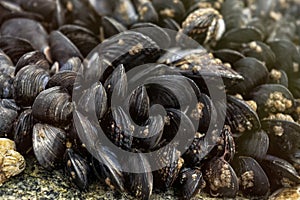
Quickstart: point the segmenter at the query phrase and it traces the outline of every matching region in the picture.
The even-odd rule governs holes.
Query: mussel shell
[[[150,102],[149,97],[147,93],[146,88],[143,86],[141,86],[134,90],[130,96],[129,101],[129,112],[131,117],[133,121],[139,125],[143,124],[149,117],[150,107]]]
[[[265,119],[267,120],[262,120],[262,129],[265,130],[269,137],[270,141],[269,153],[276,156],[284,158],[289,160],[292,159],[298,158],[300,157],[296,155],[300,153],[299,143],[300,145],[300,136],[299,138],[300,132],[300,125],[297,123],[283,120],[279,120],[271,119],[272,120]]]
[[[215,196],[219,196],[227,198],[235,198],[236,195],[239,189],[238,179],[236,174],[233,169],[228,162],[221,158],[216,157],[211,160],[204,165],[203,170],[203,174],[211,195]]]
[[[265,131],[261,130],[250,132],[244,134],[238,138],[237,137],[236,144],[237,154],[243,156],[249,156],[259,160],[263,159],[266,155],[269,148],[269,139],[268,135]],[[260,148],[255,148],[255,147],[259,147]]]
[[[293,166],[288,162],[287,161],[274,156],[268,155],[263,159],[263,160],[259,162],[262,168],[263,168],[269,179],[271,188],[271,192],[282,187],[290,187],[295,185],[299,185],[300,181],[300,177]]]
[[[120,22],[125,26],[127,27],[133,24],[138,21],[138,16],[133,4],[130,0],[118,0],[117,3],[114,8],[112,15],[116,20]]]
[[[254,58],[248,57],[241,59],[234,63],[232,67],[237,72],[243,76],[244,80],[230,88],[229,91],[233,93],[233,92],[238,93],[245,95],[254,88],[259,85],[266,83],[268,78],[268,70],[264,64],[258,60]]]
[[[36,119],[42,122],[51,124],[59,126],[64,126],[68,125],[71,121],[73,109],[73,105],[71,102],[71,96],[65,91],[58,86],[57,86],[45,90],[38,95],[34,101],[34,102],[32,106],[32,113],[35,119]]]
[[[278,113],[276,112],[285,113],[290,113],[294,105],[294,98],[291,92],[285,87],[279,84],[263,84],[253,89],[246,97],[255,101],[257,105],[257,112],[260,118],[266,117],[271,113]]]
[[[178,189],[179,197],[180,199],[184,200],[188,200],[192,198],[194,196],[201,191],[202,188],[204,188],[206,183],[205,182],[202,175],[200,168],[196,167],[192,168],[187,168],[181,169],[176,182],[176,188]]]
[[[14,90],[13,83],[14,79],[9,75],[0,73],[0,98],[12,98],[13,96],[14,91],[12,90]]]
[[[48,35],[46,31],[42,25],[38,22],[34,20],[23,18],[15,18],[5,21],[2,25],[0,30],[0,34],[3,36],[19,37],[29,41],[35,49],[45,53],[46,54],[48,54]]]
[[[100,41],[94,33],[87,29],[83,27],[75,25],[64,25],[59,28],[59,31],[62,33],[71,40],[74,45],[79,49],[83,56],[84,57],[86,57],[90,51],[100,43]]]
[[[26,109],[28,110],[24,110],[19,116],[14,126],[14,141],[16,145],[17,151],[19,152],[23,155],[30,153],[32,149],[32,134],[34,123],[35,122],[33,117],[32,114],[32,110],[30,109]]]
[[[3,137],[3,136],[8,137],[8,136],[11,137],[11,135],[9,135],[12,129],[13,125],[13,124],[15,120],[18,116],[18,114],[17,110],[5,104],[4,100],[1,100],[0,103],[0,136]]]
[[[137,152],[139,156],[138,155],[138,159],[132,159],[130,156],[129,158],[125,160],[125,167],[131,171],[145,172],[143,173],[125,173],[125,181],[127,184],[125,185],[128,192],[132,194],[134,196],[139,199],[146,200],[150,199],[151,193],[152,195],[153,185],[153,176],[149,162],[143,154]]]
[[[151,22],[153,23],[158,22],[158,18],[159,18],[158,14],[155,9],[151,1],[147,0],[146,1],[142,0],[133,0],[133,2],[138,13],[139,17],[139,21],[142,22]]]
[[[156,0],[152,0],[152,3],[154,7],[159,15],[160,19],[168,18],[172,18],[176,20],[176,21],[180,23],[185,13],[185,8],[182,2],[180,1],[167,0],[165,1]]]
[[[65,164],[65,172],[71,181],[72,182],[81,190],[85,190],[88,188],[90,181],[91,170],[89,165],[87,161],[82,157],[80,155],[73,151],[73,149],[67,148],[64,156]]]
[[[231,65],[238,61],[239,60],[245,57],[245,56],[238,51],[237,51],[230,49],[221,49],[213,51],[213,53],[214,57],[219,58],[224,63],[230,63]]]
[[[128,29],[122,24],[113,18],[106,16],[105,15],[102,19],[102,25],[105,39],[106,38],[108,38],[112,36],[120,33]]]
[[[246,132],[259,130],[261,126],[258,115],[256,113],[245,101],[237,98],[233,96],[228,95],[227,98],[226,117],[226,121],[225,123],[229,125],[233,134],[238,135]]]
[[[69,39],[59,31],[52,31],[49,36],[50,50],[53,61],[58,61],[60,65],[61,68],[68,60],[69,59],[73,57],[78,57],[82,60],[83,60],[83,56],[82,55],[78,49],[72,42],[70,39]]]
[[[103,117],[107,110],[107,95],[105,90],[101,83],[99,82],[100,83],[96,83],[89,88],[83,91],[83,93],[79,100],[79,102],[78,109],[82,110],[80,111],[89,115],[96,115],[97,118],[100,119]]]
[[[71,94],[72,94],[74,86],[75,81],[77,77],[77,73],[73,71],[61,71],[59,72],[54,74],[49,80],[46,86],[46,89],[57,86],[59,86],[63,89],[66,89],[70,95]]]
[[[242,191],[245,196],[265,199],[269,194],[270,188],[270,184],[267,176],[262,168],[257,161],[250,157],[240,156],[234,161],[233,166],[238,176],[240,179],[240,190]]]
[[[15,37],[7,36],[1,36],[0,39],[0,48],[6,55],[10,57],[13,63],[16,64],[21,56],[28,52],[34,51],[34,49],[31,44],[27,40]]]
[[[40,68],[42,68],[45,70],[49,70],[50,66],[49,63],[46,58],[44,54],[39,51],[31,51],[33,52],[24,53],[26,54],[22,55],[16,64],[15,69],[15,76],[19,70],[24,67],[28,65],[35,65]]]
[[[35,156],[39,163],[41,165],[45,168],[50,170],[55,168],[59,166],[61,164],[65,150],[65,146],[66,134],[63,130],[47,124],[41,124],[39,123],[34,125],[33,129],[33,133],[32,137],[33,141],[33,148]]]
[[[33,103],[36,97],[40,92],[44,90],[48,81],[50,77],[49,73],[43,69],[35,65],[27,65],[27,66],[20,69],[16,75],[13,85],[14,87],[14,98],[17,104],[24,107],[27,106],[31,106]]]

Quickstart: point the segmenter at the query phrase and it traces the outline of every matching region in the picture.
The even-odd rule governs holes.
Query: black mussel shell
[[[85,159],[75,152],[74,153],[73,149],[67,148],[64,156],[65,166],[65,172],[69,178],[71,182],[72,182],[81,190],[85,190],[87,189],[90,182],[91,169],[89,163]]]
[[[268,83],[271,84],[280,84],[284,86],[290,90],[294,96],[296,98],[300,97],[300,96],[296,94],[294,89],[294,83],[297,88],[297,82],[294,82],[294,79],[289,79],[286,72],[282,70],[271,69],[271,71],[269,73]]]
[[[79,49],[83,56],[84,57],[86,57],[90,51],[100,43],[100,41],[99,39],[94,33],[87,29],[83,27],[75,25],[64,25],[59,28],[59,31],[62,33],[71,40],[74,45]]]
[[[180,152],[172,145],[168,145],[158,150],[159,155],[157,158],[153,158],[156,160],[155,166],[159,166],[159,170],[153,171],[154,188],[156,188],[163,191],[166,190],[172,186],[176,179],[184,163],[184,159],[180,157]]]
[[[236,143],[237,154],[243,156],[249,156],[259,160],[263,159],[266,155],[269,147],[269,139],[268,135],[265,131],[261,130],[257,130],[259,131],[248,132],[237,138]]]
[[[257,112],[260,118],[267,117],[268,117],[269,113],[290,113],[294,105],[294,98],[290,91],[285,87],[281,85],[277,84],[263,84],[253,89],[247,96],[251,99],[255,101],[257,105]]]
[[[291,91],[295,98],[300,98],[300,78],[296,77],[298,78],[290,78],[289,81],[289,87],[288,87],[290,91]]]
[[[234,93],[241,93],[239,94],[245,95],[250,91],[257,86],[258,86],[267,82],[268,76],[269,74],[268,70],[264,64],[255,58],[247,57],[237,61],[237,62],[232,65],[233,69],[241,75],[242,75],[244,79],[239,83],[229,88],[229,92]]]
[[[9,75],[0,73],[0,98],[13,98],[14,89],[13,84],[14,79]]]
[[[32,113],[35,119],[45,123],[47,123],[55,125],[60,126],[60,127],[68,125],[71,121],[73,109],[73,105],[71,102],[71,96],[65,91],[58,86],[57,86],[45,90],[38,95],[34,101],[34,102],[32,106]]]
[[[150,102],[149,97],[146,90],[145,86],[140,86],[135,90],[134,90],[130,96],[129,101],[129,112],[131,117],[133,121],[139,125],[143,124],[149,117],[150,107]]]
[[[19,70],[24,67],[28,65],[35,65],[40,68],[42,68],[45,70],[49,70],[50,66],[49,63],[46,58],[44,54],[39,51],[34,51],[26,53],[17,61],[15,68],[15,76]]]
[[[33,149],[35,156],[39,163],[41,165],[45,168],[50,170],[55,168],[59,166],[63,160],[63,156],[65,152],[65,146],[66,134],[64,130],[55,127],[47,124],[42,124],[38,123],[34,125],[33,130],[32,141],[33,139]]]
[[[252,41],[244,48],[240,51],[247,57],[252,57],[257,59],[264,63],[269,70],[275,67],[276,67],[276,58],[274,53],[268,45],[260,41]]]
[[[180,199],[183,200],[188,200],[192,198],[194,196],[201,191],[202,188],[204,188],[206,183],[205,182],[202,175],[200,168],[196,167],[192,168],[187,168],[181,169],[176,181],[176,187],[178,190],[178,194]]]
[[[28,110],[24,110],[19,116],[14,126],[14,143],[15,141],[17,151],[21,153],[23,155],[30,153],[32,149],[32,134],[34,123],[35,122],[33,117],[32,114],[32,110],[30,109],[26,109]]]
[[[300,150],[299,146],[300,142],[300,125],[297,123],[290,121],[285,120],[269,119],[264,119],[266,120],[262,120],[262,129],[265,130],[269,137],[270,141],[270,146],[268,152],[273,155],[290,160],[298,159],[299,161],[299,154]],[[300,161],[297,162],[300,163]]]
[[[134,3],[129,0],[118,0],[118,2],[115,6],[113,10],[112,16],[118,21],[122,23],[123,25],[127,27],[133,24],[138,21],[138,16],[134,6],[133,4]]]
[[[127,30],[127,28],[122,24],[113,18],[112,17],[104,16],[102,19],[102,24],[104,36],[106,38],[108,38],[112,36],[120,33]]]
[[[155,9],[151,1],[147,0],[133,0],[134,5],[137,11],[139,18],[137,19],[141,22],[151,22],[153,23],[158,22],[158,18],[159,18],[158,14]]]
[[[69,71],[67,70],[71,71],[78,72],[80,69],[82,65],[81,59],[78,57],[71,57],[73,58],[69,58],[66,63],[62,66],[61,67],[59,70],[60,71]]]
[[[66,89],[70,95],[71,94],[72,94],[75,81],[77,77],[77,73],[73,71],[62,71],[55,73],[49,80],[46,86],[46,89],[57,86],[59,86],[63,89]]]
[[[5,99],[0,101],[0,136],[2,137],[6,137],[10,136],[11,138],[11,135],[9,135],[12,129],[14,121],[15,121],[18,116],[18,114],[17,110],[9,105],[5,104],[7,103],[12,104],[16,104],[13,102],[5,102]],[[17,105],[13,105],[11,106],[15,106]]]
[[[228,162],[221,158],[216,157],[211,160],[204,165],[203,170],[203,175],[209,189],[211,195],[214,196],[218,196],[228,198],[235,198],[236,195],[239,189],[238,178],[236,174],[233,169]]]
[[[289,187],[297,185],[299,185],[300,181],[300,177],[293,166],[288,162],[287,161],[274,156],[268,155],[263,159],[263,160],[259,162],[261,166],[264,170],[268,177],[270,182],[271,190],[272,191],[276,190],[282,187]]]
[[[135,172],[140,172],[138,173],[129,173],[131,172],[125,173],[125,175],[126,187],[127,191],[137,198],[139,199],[146,200],[150,199],[151,193],[152,195],[153,185],[153,176],[149,162],[143,154],[144,153],[138,153],[137,151],[138,155],[137,159],[132,159],[132,157],[126,158],[126,160],[124,160],[125,164],[125,169]]]
[[[35,49],[40,51],[44,53],[47,57],[48,58],[50,57],[49,53],[48,36],[47,32],[46,31],[42,25],[38,22],[34,20],[23,18],[16,18],[5,21],[2,25],[0,31],[0,35],[5,36],[16,37],[24,39],[30,42],[30,43],[34,48]]]
[[[78,48],[74,45],[72,41],[59,31],[52,31],[49,36],[50,49],[51,53],[52,60],[55,61],[59,62],[61,68],[68,60],[69,59],[73,57],[79,57],[82,61],[83,59],[83,57]]]
[[[90,115],[96,115],[97,118],[100,119],[103,117],[107,110],[107,96],[106,92],[104,88],[100,82],[93,84],[90,89],[89,88],[83,91],[82,95],[79,100],[78,105],[78,109],[82,110],[81,111],[81,112],[86,113]]]
[[[228,63],[232,65],[233,64],[239,60],[243,58],[245,58],[245,56],[238,51],[237,51],[230,49],[218,49],[220,50],[216,50],[212,52],[215,58],[219,58],[224,63]]]
[[[225,123],[229,125],[233,134],[237,136],[246,132],[259,130],[261,126],[258,115],[257,115],[255,110],[243,100],[239,99],[236,97],[228,95],[227,97],[226,114],[226,119]]]
[[[14,85],[14,98],[17,104],[24,107],[32,105],[34,101],[38,94],[44,90],[48,81],[50,77],[49,73],[43,69],[35,65],[27,65],[27,66],[20,69],[16,75],[13,85]]]
[[[168,18],[172,18],[176,20],[179,24],[180,23],[184,16],[185,12],[185,8],[182,2],[180,1],[167,0],[165,1],[156,0],[152,0],[152,3],[158,14],[160,19]]]
[[[10,57],[13,63],[16,64],[21,56],[29,52],[34,51],[34,49],[30,43],[26,40],[20,38],[8,36],[1,36],[0,39],[0,48],[6,55]]]
[[[240,156],[238,157],[237,157],[233,164],[234,170],[235,170],[237,175],[240,179],[240,182],[239,187],[242,192],[246,197],[255,198],[266,199],[269,194],[270,188],[270,184],[267,175],[257,161],[250,157]]]
[[[238,28],[245,24],[245,20],[243,17],[243,13],[244,5],[243,1],[235,0],[225,0],[221,5],[220,13],[221,13],[224,18],[225,23],[226,27],[226,30],[229,31],[232,29]]]

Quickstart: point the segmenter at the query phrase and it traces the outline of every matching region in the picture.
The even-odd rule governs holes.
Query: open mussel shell
[[[113,18],[112,17],[104,16],[102,19],[102,25],[105,39],[106,38],[108,38],[112,36],[120,33],[128,29],[122,24]]]
[[[192,198],[194,196],[201,191],[201,189],[205,187],[206,184],[203,178],[203,176],[200,168],[196,167],[192,168],[182,168],[180,172],[175,183],[176,183],[176,187],[178,190],[178,194],[180,199],[183,200],[188,200]]]
[[[241,59],[232,65],[233,69],[241,75],[242,75],[244,79],[239,83],[229,88],[229,92],[234,93],[239,93],[243,95],[245,95],[254,88],[259,85],[266,83],[269,74],[268,70],[264,64],[258,60],[254,58],[248,57]]]
[[[19,116],[14,126],[14,141],[16,145],[17,151],[21,153],[23,155],[28,154],[32,149],[32,134],[34,123],[34,118],[33,118],[31,109],[26,109],[28,110],[24,110]]]
[[[12,129],[14,121],[15,121],[18,116],[18,110],[6,104],[5,100],[1,100],[0,103],[0,136],[3,137],[3,136],[7,137],[12,135],[9,135]],[[14,104],[14,102],[10,102],[13,104]]]
[[[35,65],[27,65],[27,66],[20,69],[16,75],[13,85],[14,87],[14,98],[17,104],[24,107],[32,105],[36,97],[40,92],[44,90],[48,81],[50,77],[49,73],[43,69]]]
[[[270,139],[270,145],[269,150],[268,152],[273,155],[284,158],[289,160],[293,160],[297,158],[299,159],[298,155],[300,151],[299,145],[300,143],[300,125],[297,123],[291,121],[272,119],[268,120],[267,118],[266,120],[262,120],[262,129],[266,131]],[[297,162],[300,163],[300,161]]]
[[[32,141],[33,139],[33,149],[35,156],[38,161],[40,165],[49,170],[53,169],[57,167],[61,164],[65,150],[65,146],[66,134],[63,130],[47,124],[42,124],[38,123],[34,125],[33,130]]]
[[[233,163],[233,167],[235,170],[237,175],[240,179],[240,182],[239,187],[244,195],[248,197],[265,199],[269,195],[270,185],[268,178],[264,171],[257,161],[250,157],[240,156],[235,159]]]
[[[34,101],[34,102],[32,106],[32,113],[35,119],[45,123],[61,126],[59,127],[68,125],[71,121],[73,109],[73,105],[71,102],[71,96],[65,91],[58,86],[57,86],[45,90],[38,95]]]
[[[90,88],[89,88],[83,91],[83,93],[79,100],[79,104],[78,109],[79,109],[84,113],[86,113],[90,115],[96,115],[97,118],[100,119],[103,117],[107,110],[107,96],[106,92],[104,88],[100,82],[93,84]]]
[[[263,84],[253,89],[246,97],[255,101],[257,105],[257,112],[260,118],[267,117],[268,117],[269,113],[290,113],[294,105],[294,98],[290,91],[285,87],[281,85],[277,84]]]
[[[23,18],[15,18],[6,21],[3,23],[0,29],[0,34],[3,36],[18,37],[26,40],[30,42],[34,48],[34,49],[38,50],[42,52],[48,57],[50,56],[49,54],[48,35],[46,31],[42,25],[38,22],[34,20]]]
[[[40,68],[42,68],[45,70],[49,70],[50,66],[49,62],[47,60],[46,56],[42,53],[39,51],[34,51],[26,53],[17,61],[15,68],[15,76],[19,70],[24,67],[28,65],[35,65]]]
[[[267,155],[263,160],[259,162],[261,166],[264,170],[268,177],[270,182],[271,190],[272,191],[276,190],[282,187],[289,187],[293,186],[298,185],[300,184],[300,177],[293,166],[288,162],[287,161],[277,157],[269,155]]]
[[[233,64],[239,60],[243,58],[245,58],[245,56],[238,51],[237,51],[230,49],[218,49],[220,50],[216,50],[212,52],[215,58],[219,58],[224,63],[228,63],[232,65]]]
[[[260,129],[261,125],[258,117],[255,110],[252,109],[250,105],[249,105],[243,100],[239,99],[236,97],[228,95],[227,98],[226,117],[226,121],[225,123],[229,125],[233,134],[237,136],[246,132],[253,131]]]
[[[139,172],[144,172],[142,173],[124,173],[126,185],[125,186],[128,192],[130,193],[134,196],[139,199],[146,200],[150,199],[151,193],[152,195],[153,185],[153,176],[149,162],[146,158],[146,157],[143,153],[135,152],[138,153],[138,159],[132,159],[132,157],[127,158],[124,160],[125,164],[125,171],[127,167],[127,170]]]
[[[80,190],[85,190],[87,189],[90,182],[91,168],[87,160],[78,154],[72,149],[71,148],[67,148],[65,153],[64,155],[65,167],[64,169],[71,182],[75,184]]]
[[[184,159],[180,157],[180,153],[172,144],[158,150],[158,155],[160,155],[156,158],[154,158],[157,166],[161,166],[160,169],[153,171],[154,188],[156,188],[163,191],[166,190],[172,186],[176,179],[184,163]]]
[[[221,157],[222,158],[215,157],[204,165],[202,169],[204,170],[203,173],[204,179],[207,183],[207,186],[212,196],[218,196],[228,198],[235,198],[236,195],[239,189],[238,178],[235,172],[228,162],[226,161]]]
[[[58,31],[52,31],[49,36],[50,49],[51,53],[52,60],[55,61],[59,62],[61,68],[67,61],[67,60],[73,57],[79,57],[82,61],[83,59],[83,57],[81,53],[78,48],[74,45],[72,41],[65,36],[62,32]]]
[[[237,137],[236,143],[237,155],[245,156],[249,156],[259,160],[263,159],[266,155],[269,148],[269,139],[268,135],[265,131],[261,130],[250,132],[244,134],[238,138]],[[255,148],[258,147],[260,148]]]
[[[84,57],[86,57],[90,51],[100,43],[100,41],[99,39],[94,33],[87,29],[83,27],[76,25],[64,25],[59,28],[59,31],[62,33],[71,40],[74,45],[79,49],[83,56]]]
[[[7,36],[1,36],[0,39],[0,48],[6,55],[10,57],[13,63],[16,64],[21,56],[29,52],[34,51],[34,49],[31,44],[27,40],[15,37]]]
[[[57,86],[59,86],[63,89],[66,89],[70,95],[71,94],[72,94],[75,81],[77,77],[77,73],[73,71],[62,71],[55,73],[49,80],[46,86],[46,89]]]

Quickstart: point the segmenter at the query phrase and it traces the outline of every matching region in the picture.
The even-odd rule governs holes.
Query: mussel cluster
[[[33,154],[41,166],[50,170],[63,168],[67,177],[81,190],[86,190],[91,182],[96,182],[95,177],[110,188],[119,192],[127,192],[139,199],[149,199],[153,191],[165,191],[172,188],[180,199],[189,199],[203,191],[215,197],[235,198],[238,194],[253,199],[266,199],[277,189],[297,187],[300,183],[300,37],[300,2],[291,0],[279,1],[269,0],[98,0],[0,0],[0,137],[6,137],[15,141],[18,152],[25,156]],[[289,189],[293,196],[300,190]]]

